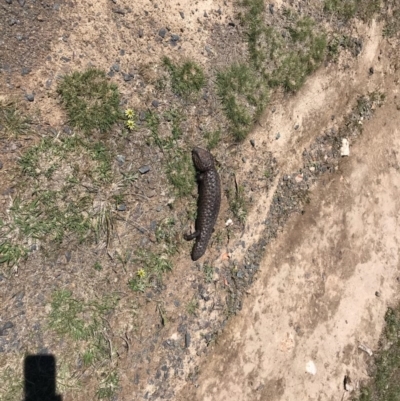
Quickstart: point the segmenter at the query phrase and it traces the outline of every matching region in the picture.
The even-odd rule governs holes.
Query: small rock
[[[50,79],[48,79],[45,84],[46,89],[49,89],[50,88],[52,84],[52,80]]]
[[[203,15],[206,19],[208,16],[208,15],[206,11],[204,11]]]
[[[299,183],[303,181],[303,176],[304,175],[300,174],[296,176],[295,179],[296,183]]]
[[[17,33],[16,38],[18,41],[22,41],[23,39],[23,35],[22,34],[18,34]]]
[[[64,56],[63,55],[60,59],[61,61],[66,62],[66,63],[71,61],[71,58]]]
[[[349,156],[350,152],[349,146],[349,142],[348,139],[344,138],[342,140],[342,145],[340,150],[341,154],[342,157],[347,156]]]
[[[125,55],[125,50],[123,49],[120,50],[120,55],[123,56]]]
[[[180,11],[179,13],[182,19],[184,19],[185,18],[184,13],[185,12]]]
[[[298,130],[299,126],[299,124],[296,124],[294,127],[295,130]]]
[[[274,14],[274,4],[269,4],[269,10],[272,15]]]
[[[175,34],[174,34],[172,35],[171,36],[171,41],[176,42],[180,40],[180,36]]]
[[[143,166],[139,168],[139,172],[142,174],[148,173],[150,170],[150,166],[146,165]]]
[[[22,7],[24,7],[24,6],[26,2],[25,0],[18,0],[19,5]]]
[[[229,22],[228,25],[229,26],[231,27],[235,27],[235,23],[233,22]]]
[[[354,386],[352,384],[351,380],[349,376],[345,375],[344,380],[344,389],[349,392],[352,392],[354,390]]]
[[[308,363],[307,361],[306,368],[306,372],[312,375],[315,375],[317,371],[316,367],[313,361],[309,361]]]
[[[376,291],[375,294],[376,297],[380,297],[381,295],[379,291]]]
[[[191,339],[190,333],[186,332],[185,335],[185,347],[188,348],[189,348]]]
[[[153,100],[152,102],[152,106],[156,108],[159,107],[159,102],[157,100]]]
[[[251,138],[250,143],[252,146],[253,147],[255,147],[255,142],[253,138],[252,140]]]
[[[59,3],[55,3],[53,6],[53,10],[55,11],[59,11],[60,9],[60,4]]]
[[[139,29],[138,33],[138,37],[141,38],[144,36],[144,32],[143,29]]]
[[[34,94],[32,93],[30,94],[26,94],[25,97],[29,102],[33,102],[34,100]]]
[[[21,71],[21,75],[23,76],[28,75],[31,71],[32,70],[28,67],[23,67]]]
[[[314,166],[310,166],[312,167],[309,167],[309,169],[311,172],[315,172],[316,168]]]
[[[64,126],[63,128],[63,132],[68,135],[71,135],[72,134],[72,130],[70,126]]]
[[[21,302],[25,295],[25,292],[22,290],[13,295],[13,299],[14,297],[16,301]]]
[[[120,70],[120,65],[117,63],[116,63],[110,68],[116,72],[119,72]]]
[[[232,219],[228,219],[225,224],[226,227],[228,227],[232,225],[233,225],[233,223]]]
[[[139,120],[141,121],[145,121],[147,116],[146,112],[145,111],[141,111],[139,114]]]
[[[117,210],[120,211],[126,211],[127,208],[125,204],[120,204],[117,206]]]
[[[117,162],[121,165],[124,164],[126,159],[125,156],[121,155],[117,155],[116,158]]]
[[[165,36],[167,32],[168,31],[164,28],[163,28],[159,30],[158,35],[163,38],[165,38]]]
[[[243,278],[244,276],[243,272],[239,270],[236,275],[239,279]]]
[[[276,134],[276,139],[277,141],[280,137],[281,136],[279,132]]]
[[[71,259],[72,255],[71,251],[66,251],[65,253],[65,257],[68,264],[69,263]]]
[[[134,77],[132,74],[128,73],[123,73],[123,78],[125,82],[131,81]]]
[[[12,0],[6,0],[7,5],[8,4],[12,4]]]
[[[369,72],[370,75],[373,75],[374,73],[374,67],[370,67]]]
[[[0,171],[3,167],[3,164],[0,160]]]

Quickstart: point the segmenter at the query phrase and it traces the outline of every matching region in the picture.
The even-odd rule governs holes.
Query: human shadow
[[[62,396],[56,394],[56,358],[52,355],[38,354],[40,355],[29,355],[25,357],[24,366],[24,386],[25,396],[24,401],[62,401]]]

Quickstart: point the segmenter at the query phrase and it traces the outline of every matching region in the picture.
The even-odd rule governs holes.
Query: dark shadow
[[[24,370],[24,385],[25,397],[24,401],[62,401],[62,395],[56,395],[56,361],[53,355],[43,355],[29,355],[25,357]]]

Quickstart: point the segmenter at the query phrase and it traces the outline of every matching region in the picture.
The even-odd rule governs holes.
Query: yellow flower
[[[133,130],[135,127],[135,123],[134,121],[129,119],[129,120],[126,121],[126,125],[129,130]]]
[[[142,268],[143,269],[139,269],[137,273],[137,276],[142,279],[143,278],[146,276],[146,271]]]
[[[133,110],[132,109],[129,109],[125,110],[125,116],[129,119],[133,119],[135,114]]]

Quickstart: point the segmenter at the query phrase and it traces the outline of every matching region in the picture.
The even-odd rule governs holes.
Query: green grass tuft
[[[103,133],[109,130],[113,124],[123,118],[123,114],[119,107],[120,103],[120,97],[118,89],[116,85],[109,82],[104,71],[94,69],[90,69],[83,72],[73,72],[72,74],[64,76],[58,86],[57,92],[61,95],[62,102],[66,109],[70,124],[88,134],[94,130],[98,130]]]
[[[19,111],[16,103],[11,101],[8,102],[0,100],[0,139],[8,139],[13,137],[18,138],[19,136],[29,134],[31,131],[31,119],[24,115]]]
[[[203,71],[201,67],[192,61],[187,61],[180,65],[174,65],[168,57],[164,57],[163,62],[164,66],[168,69],[171,77],[171,84],[172,90],[175,94],[180,96],[187,97],[191,95],[199,92],[201,88],[205,85],[205,76]]]

